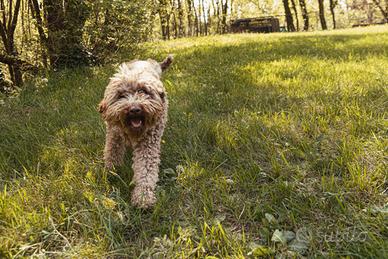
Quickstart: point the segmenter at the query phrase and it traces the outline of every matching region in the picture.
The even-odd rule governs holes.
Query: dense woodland
[[[231,21],[236,18],[247,17],[274,16],[279,18],[282,26],[286,27],[288,31],[299,31],[322,30],[349,27],[355,24],[385,23],[388,19],[388,0],[274,0],[260,0],[256,1],[242,0],[137,0],[130,1],[122,0],[113,1],[105,0],[94,1],[89,0],[0,0],[0,32],[1,36],[0,55],[0,92],[8,92],[19,88],[28,77],[48,71],[106,62],[112,54],[123,48],[135,48],[138,43],[151,40],[176,38],[228,33]]]

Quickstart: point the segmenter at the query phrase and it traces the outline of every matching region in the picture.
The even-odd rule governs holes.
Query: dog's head
[[[167,98],[164,87],[160,79],[162,72],[168,68],[172,62],[172,56],[168,56],[163,62],[159,63],[151,59],[144,61],[135,60],[131,62],[122,64],[117,72],[110,80],[105,92],[104,97],[99,106],[99,110],[103,117],[108,123],[113,124],[132,134],[139,135],[146,129],[154,125],[164,114],[167,107]]]

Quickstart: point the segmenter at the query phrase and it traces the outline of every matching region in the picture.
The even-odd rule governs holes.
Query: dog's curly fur
[[[105,91],[104,97],[99,106],[99,110],[106,123],[106,142],[104,152],[104,156],[105,166],[110,169],[123,163],[123,157],[128,146],[133,150],[133,162],[132,166],[134,174],[133,181],[135,184],[131,199],[133,205],[143,208],[147,208],[151,206],[156,202],[155,191],[158,175],[160,159],[160,143],[167,120],[168,101],[165,89],[161,81],[162,72],[168,68],[172,62],[172,56],[168,56],[163,62],[159,63],[154,60],[149,59],[145,61],[137,60],[121,64],[117,72],[111,79]]]

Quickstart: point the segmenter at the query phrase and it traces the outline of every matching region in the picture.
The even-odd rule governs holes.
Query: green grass
[[[170,101],[169,121],[163,140],[157,205],[150,211],[143,211],[130,206],[131,172],[129,155],[124,166],[113,172],[104,171],[102,158],[104,127],[96,108],[115,65],[52,74],[47,82],[37,79],[26,86],[19,96],[5,99],[0,107],[0,257],[46,256],[61,257],[116,257],[196,258],[291,257],[296,256],[321,257],[388,258],[387,136],[388,84],[388,26],[327,32],[259,35],[253,34],[215,36],[145,44],[141,58],[152,57],[160,59],[168,53],[175,53],[175,62],[164,78]],[[297,239],[285,241],[284,231],[296,233]]]

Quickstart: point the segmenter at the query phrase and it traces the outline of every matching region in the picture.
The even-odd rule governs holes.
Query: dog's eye
[[[126,97],[126,95],[124,94],[120,94],[118,98],[119,99],[127,98]]]
[[[138,89],[137,92],[139,94],[144,94],[147,92],[143,89]]]
[[[140,89],[136,91],[138,92],[136,93],[141,94],[147,94],[146,90],[142,89]]]
[[[165,98],[165,93],[163,92],[159,93],[159,94],[162,100],[163,99]]]

